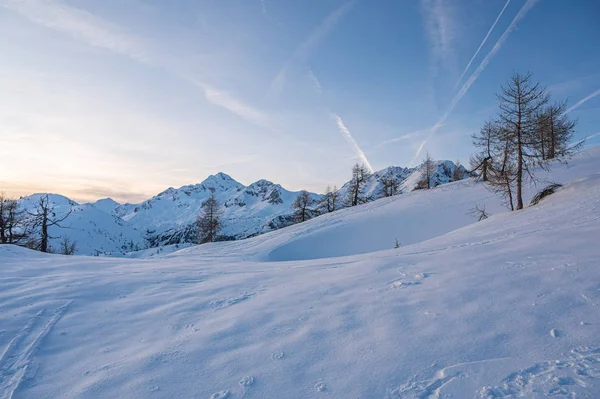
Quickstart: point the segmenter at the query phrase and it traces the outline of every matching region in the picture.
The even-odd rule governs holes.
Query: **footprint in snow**
[[[325,383],[321,382],[317,382],[319,383],[315,384],[315,390],[319,392],[323,392],[326,391],[326,387]]]
[[[224,390],[222,391],[216,392],[211,395],[210,399],[224,399],[229,397],[230,393],[228,390]]]
[[[274,360],[278,360],[283,359],[285,355],[283,351],[279,351],[272,353],[271,358]]]
[[[239,382],[240,385],[246,387],[253,385],[254,381],[254,377],[250,376],[244,376],[246,377],[242,377]]]
[[[550,335],[555,338],[560,337],[561,335],[560,331],[554,328],[550,330]]]

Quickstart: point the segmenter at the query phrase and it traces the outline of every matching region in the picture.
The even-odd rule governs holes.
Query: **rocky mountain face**
[[[70,227],[51,232],[56,241],[61,237],[66,236],[77,242],[77,254],[92,254],[105,253],[116,254],[144,248],[180,243],[193,242],[196,236],[195,222],[201,210],[202,203],[213,193],[222,206],[223,227],[221,234],[223,240],[234,240],[250,237],[288,226],[294,223],[293,203],[300,192],[287,191],[280,185],[263,179],[246,186],[223,173],[210,176],[199,184],[168,189],[139,204],[119,204],[109,198],[86,204],[78,204],[65,197],[52,195],[57,212],[65,213],[72,207],[73,211],[64,223]],[[369,176],[363,190],[363,196],[369,201],[384,197],[384,182],[392,180],[398,184],[398,193],[413,191],[422,179],[422,172],[417,168],[406,168],[392,166],[373,173]],[[432,177],[433,185],[444,184],[454,180],[456,165],[450,161],[438,161]],[[339,190],[338,209],[345,206],[350,184],[346,183]],[[21,199],[22,207],[33,207],[37,198],[38,194]],[[322,201],[323,194],[308,193],[316,205]],[[461,166],[458,175],[466,177],[467,171]],[[318,212],[315,205],[313,214]]]

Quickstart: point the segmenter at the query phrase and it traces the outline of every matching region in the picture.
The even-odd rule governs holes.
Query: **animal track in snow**
[[[319,392],[324,392],[326,391],[326,387],[325,383],[321,382],[319,382],[315,384],[315,390]]]
[[[391,284],[392,288],[405,288],[420,285],[425,278],[429,277],[429,273],[416,273],[409,276],[406,273],[402,272],[401,273],[404,277],[400,279],[395,280],[387,284]]]
[[[216,392],[211,395],[210,399],[224,399],[229,397],[230,393],[228,390],[224,390],[222,391]]]
[[[600,379],[600,349],[585,346],[581,346],[572,350],[566,360],[557,360],[541,362],[523,370],[510,374],[498,386],[485,386],[479,392],[480,397],[487,399],[506,398],[529,397],[533,394],[545,397],[557,396],[571,398],[576,398],[578,393],[586,394],[586,387],[595,383]]]
[[[254,377],[250,376],[244,376],[246,377],[242,377],[239,382],[240,385],[246,387],[253,385],[254,381]]]

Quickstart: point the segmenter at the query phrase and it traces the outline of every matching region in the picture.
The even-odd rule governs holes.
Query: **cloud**
[[[455,85],[455,89],[462,80],[464,76],[479,53],[481,49],[487,41],[491,33],[494,29],[507,7],[510,3],[511,0],[507,0],[507,1],[494,22],[476,51],[468,63]]]
[[[190,77],[180,76],[183,78],[203,90],[205,98],[211,103],[227,110],[250,122],[267,128],[271,123],[271,119],[268,115],[257,109],[233,97],[225,91],[220,90]]]
[[[420,4],[422,12],[425,18],[425,27],[431,46],[432,53],[436,64],[448,61],[453,55],[453,44],[456,34],[456,28],[453,21],[452,12],[451,8],[448,6],[448,2],[443,0],[420,0]]]
[[[455,96],[441,119],[432,127],[430,132],[417,151],[411,162],[411,164],[418,158],[425,144],[445,122],[458,103],[467,93],[472,85],[477,79],[482,72],[489,63],[491,59],[499,50],[510,34],[515,28],[517,24],[539,0],[527,0],[502,35],[474,72],[462,87],[460,91]]]
[[[287,61],[284,66],[275,77],[270,84],[268,92],[268,96],[274,96],[279,95],[282,91],[286,81],[286,76],[291,68],[296,65],[305,63],[310,55],[327,34],[328,34],[343,17],[353,7],[357,0],[349,0],[328,15],[319,26],[313,29],[306,39],[298,46],[292,55]]]
[[[265,0],[260,0],[261,8],[263,15],[267,15],[267,11],[266,7]]]
[[[398,137],[381,142],[374,146],[373,149],[375,149],[391,144],[408,140],[414,138],[418,137],[430,131],[430,128],[426,128],[428,129],[423,129],[411,132]]]
[[[177,61],[173,64],[165,61],[165,57],[150,55],[153,53],[143,41],[123,32],[119,26],[106,21],[86,11],[52,0],[0,0],[0,5],[6,8],[19,13],[33,22],[46,27],[69,35],[93,47],[102,48],[127,57],[147,65],[164,69],[202,89],[207,100],[212,104],[227,110],[252,123],[264,126],[269,124],[269,117],[262,112],[222,91],[188,76],[183,72]]]
[[[45,1],[35,0],[22,1],[18,0],[2,0],[0,4],[6,8],[19,13],[37,24],[68,34],[92,46],[106,49],[144,63],[150,63],[150,58],[146,51],[142,42],[120,31],[119,27],[93,15],[89,12],[65,5],[61,3],[49,0]]]
[[[343,121],[339,115],[333,114],[332,113],[332,117],[335,121],[342,135],[348,142],[354,150],[356,154],[367,167],[370,171],[370,173],[374,171],[365,154],[362,150],[345,125]]]
[[[317,93],[317,94],[321,95],[322,93],[322,87],[319,81],[316,76],[312,70],[313,69],[309,69],[308,76],[311,81],[313,84],[312,86]]]
[[[600,89],[599,89],[584,98],[569,108],[565,111],[565,115],[573,111],[578,108],[586,102],[595,97],[599,95],[600,95]]]

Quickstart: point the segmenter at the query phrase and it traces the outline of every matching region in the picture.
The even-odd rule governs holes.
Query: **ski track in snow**
[[[44,338],[52,329],[64,314],[72,302],[70,299],[61,306],[57,308],[47,317],[45,309],[40,310],[37,314],[30,319],[26,324],[9,343],[0,357],[0,399],[11,399],[13,395],[32,367],[33,356]],[[28,375],[29,379],[34,375]],[[46,322],[42,322],[47,318]]]

